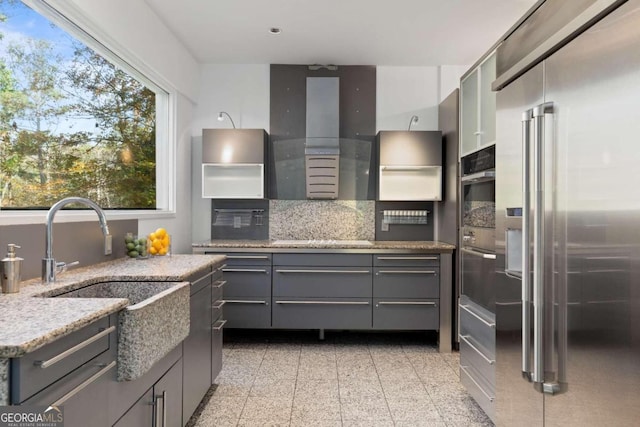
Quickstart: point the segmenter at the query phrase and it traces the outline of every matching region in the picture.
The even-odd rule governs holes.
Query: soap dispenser
[[[14,244],[8,244],[7,257],[3,259],[0,264],[0,274],[1,288],[3,293],[16,293],[20,291],[21,271],[23,259],[19,257],[16,257],[15,249],[21,247]]]

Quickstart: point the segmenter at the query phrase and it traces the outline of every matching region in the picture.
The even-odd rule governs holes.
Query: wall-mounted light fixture
[[[413,115],[410,120],[409,126],[408,127],[408,131],[410,131],[413,124],[418,123],[419,119],[420,118],[416,115]]]
[[[224,116],[222,115],[226,115],[228,117],[232,124],[234,129],[236,129],[235,123],[234,122],[230,115],[226,112],[223,111],[219,113],[218,117],[218,121],[224,121]]]

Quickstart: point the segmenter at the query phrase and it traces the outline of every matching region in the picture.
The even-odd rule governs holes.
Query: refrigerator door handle
[[[531,344],[530,337],[531,323],[530,302],[531,288],[530,265],[530,217],[531,213],[530,198],[530,158],[531,154],[530,149],[531,144],[530,139],[531,121],[533,116],[533,110],[531,109],[524,112],[522,116],[522,142],[523,146],[522,167],[522,185],[523,193],[522,198],[523,202],[522,211],[522,262],[521,286],[522,292],[522,371],[523,376],[526,380],[531,381]]]

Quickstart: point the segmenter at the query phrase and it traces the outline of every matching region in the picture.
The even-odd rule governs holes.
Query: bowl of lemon
[[[170,255],[170,250],[171,240],[170,236],[164,228],[161,227],[152,232],[148,235],[148,253],[153,256],[161,256]]]

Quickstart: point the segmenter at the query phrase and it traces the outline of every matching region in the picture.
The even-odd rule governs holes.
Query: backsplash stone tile
[[[269,236],[271,240],[331,240],[375,240],[375,201],[359,200],[341,200],[329,201],[307,200],[270,200],[270,211]]]

